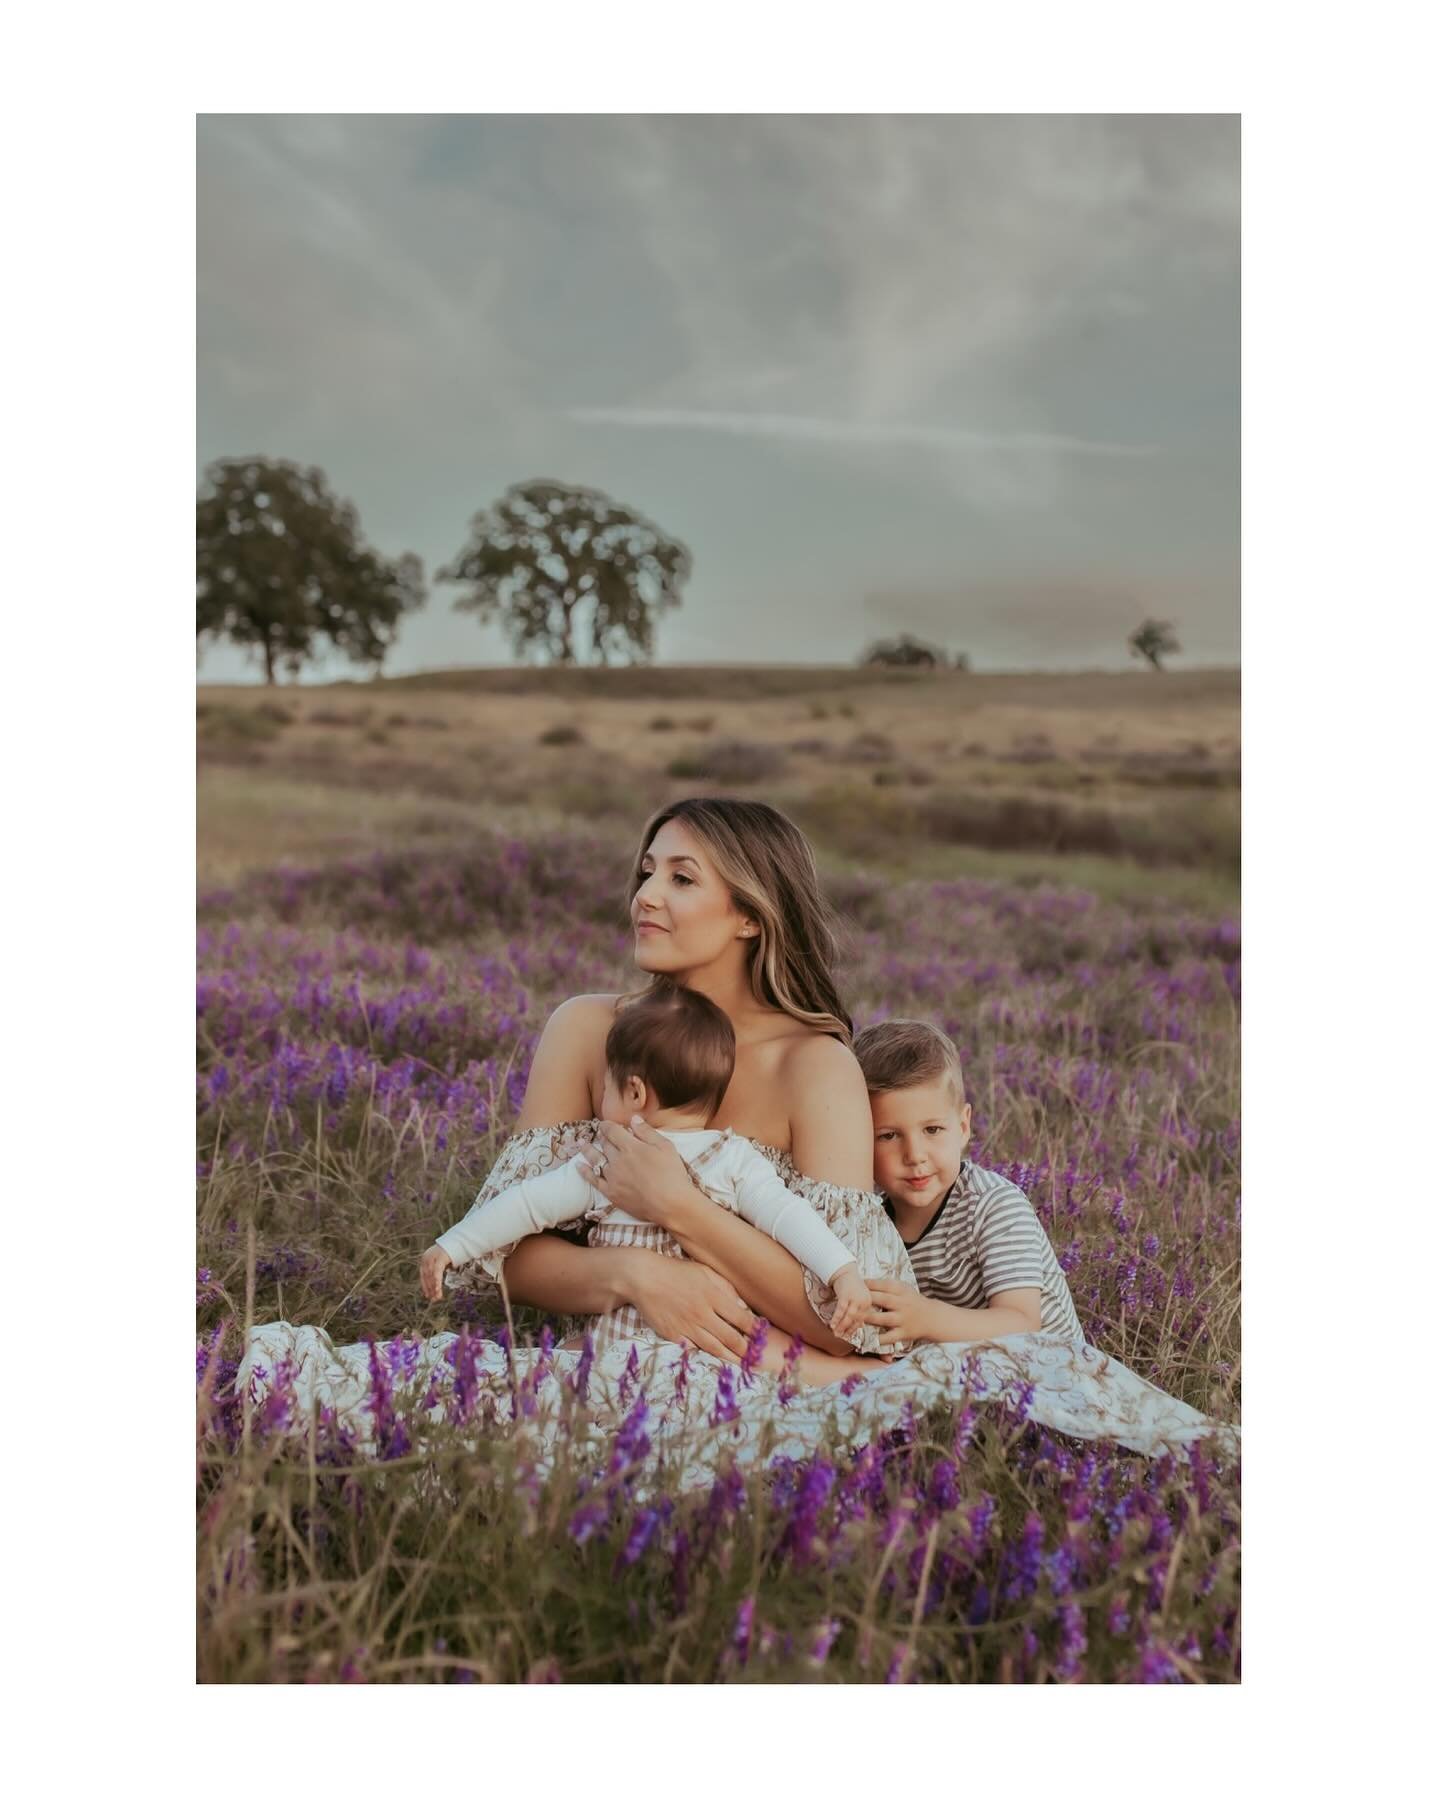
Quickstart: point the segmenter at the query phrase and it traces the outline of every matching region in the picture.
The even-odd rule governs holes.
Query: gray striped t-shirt
[[[1037,1287],[1041,1292],[1041,1331],[1082,1341],[1084,1337],[1068,1286],[1044,1229],[1024,1191],[1003,1176],[965,1160],[956,1181],[922,1235],[907,1247],[919,1288],[924,1296],[961,1308],[980,1309],[1006,1290]]]

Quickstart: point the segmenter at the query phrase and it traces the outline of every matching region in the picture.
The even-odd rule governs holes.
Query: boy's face
[[[936,1208],[958,1176],[971,1133],[971,1105],[958,1103],[947,1079],[943,1077],[898,1091],[871,1094],[875,1144],[874,1180],[898,1207],[923,1210]]]

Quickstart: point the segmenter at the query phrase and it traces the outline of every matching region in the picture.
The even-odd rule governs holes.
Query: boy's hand
[[[448,1253],[437,1243],[429,1248],[422,1256],[420,1262],[420,1280],[423,1294],[430,1301],[439,1301],[443,1294],[443,1274],[453,1263]]]
[[[913,1344],[918,1340],[930,1337],[929,1300],[912,1287],[894,1279],[873,1279],[868,1281],[868,1289],[871,1294],[871,1307],[867,1319],[880,1330],[880,1342],[885,1345]]]
[[[837,1300],[837,1306],[830,1325],[832,1331],[837,1337],[846,1338],[864,1322],[871,1307],[870,1290],[853,1262],[839,1271],[832,1280],[831,1289]]]

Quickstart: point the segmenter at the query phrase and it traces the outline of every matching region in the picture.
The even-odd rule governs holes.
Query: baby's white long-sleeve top
[[[708,1196],[731,1199],[740,1217],[768,1234],[828,1285],[844,1266],[855,1262],[856,1254],[842,1243],[804,1199],[792,1192],[752,1144],[727,1130],[660,1131],[690,1165],[703,1158],[695,1173]],[[619,1209],[581,1176],[575,1159],[496,1195],[481,1208],[474,1209],[437,1241],[457,1266],[547,1229],[592,1213],[612,1222],[642,1224]]]

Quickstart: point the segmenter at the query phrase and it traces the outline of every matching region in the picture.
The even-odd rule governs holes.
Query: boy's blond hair
[[[963,1073],[959,1053],[953,1041],[933,1024],[920,1020],[894,1019],[867,1027],[855,1039],[852,1047],[864,1075],[869,1093],[875,1095],[906,1089],[939,1078],[946,1079],[958,1108],[966,1102]]]

